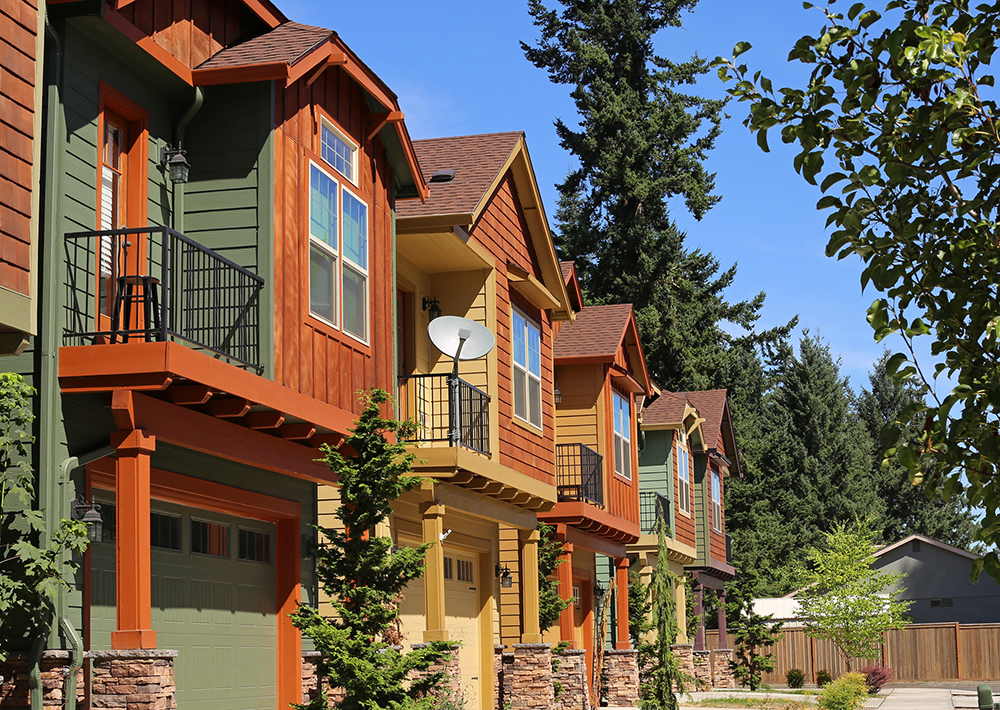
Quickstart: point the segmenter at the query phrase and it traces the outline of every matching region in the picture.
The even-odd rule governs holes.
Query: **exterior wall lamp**
[[[607,590],[599,583],[595,583],[593,593],[597,604],[601,604],[607,592]]]
[[[555,383],[554,388],[554,403],[558,405],[562,403],[562,397],[560,389],[557,383]]]
[[[497,561],[495,568],[495,575],[500,579],[502,588],[508,589],[512,587],[512,575],[508,566],[506,565],[501,566],[501,564]]]
[[[161,151],[160,167],[167,169],[170,180],[174,183],[188,183],[190,166],[185,156],[187,152],[180,148],[173,149],[168,146],[162,146]]]
[[[433,321],[442,315],[442,312],[436,296],[432,297],[424,296],[422,299],[422,311],[429,311],[429,321]]]
[[[87,533],[87,537],[89,541],[98,543],[103,542],[103,520],[100,512],[101,508],[99,504],[92,502],[87,502],[82,495],[71,501],[71,519],[81,521],[86,525]]]

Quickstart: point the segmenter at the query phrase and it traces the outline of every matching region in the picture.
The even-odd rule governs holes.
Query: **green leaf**
[[[745,41],[741,41],[736,44],[733,50],[733,59],[738,57],[752,48],[751,44]]]
[[[762,129],[757,132],[757,143],[763,152],[770,153],[767,141],[767,133],[766,129]]]

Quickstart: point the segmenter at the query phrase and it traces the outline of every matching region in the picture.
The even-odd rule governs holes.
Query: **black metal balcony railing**
[[[451,445],[460,445],[486,455],[490,455],[489,416],[490,395],[461,379],[450,375],[434,374],[405,376],[400,377],[399,407],[402,417],[416,420],[417,432],[411,440],[421,442],[447,441]]]
[[[583,444],[559,444],[556,448],[556,464],[557,492],[559,501],[583,501],[600,507],[604,507],[604,497],[602,467],[603,456]]]
[[[262,371],[260,347],[260,297],[264,279],[170,228],[155,226],[146,228],[66,233],[67,291],[64,343],[82,345],[102,338],[111,343],[140,339],[147,341],[178,341],[228,359],[241,366]]]
[[[670,524],[671,504],[670,499],[654,491],[640,492],[640,526],[642,534],[658,534],[661,520],[666,532]]]

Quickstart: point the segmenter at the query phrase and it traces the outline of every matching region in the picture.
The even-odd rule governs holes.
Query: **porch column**
[[[652,585],[654,566],[650,559],[652,553],[642,552],[638,559],[640,570],[639,574],[640,582],[648,591],[653,603],[647,616],[648,621],[652,624],[653,620],[653,609],[657,602],[653,594]],[[644,641],[652,643],[655,639],[655,627],[649,630],[644,637]],[[677,613],[678,623],[681,617]]]
[[[695,596],[695,606],[694,613],[699,619],[694,642],[694,651],[705,650],[704,608],[703,601],[703,587],[696,572],[693,576],[694,581],[693,585],[693,589]]]
[[[619,557],[616,561],[616,603],[617,629],[615,648],[619,650],[626,650],[631,649],[629,634],[628,581],[629,559]]]
[[[425,571],[423,576],[425,587],[425,616],[426,628],[423,635],[423,642],[449,641],[445,618],[444,562],[442,534],[445,506],[432,501],[420,504],[423,544],[432,544],[425,558]]]
[[[543,643],[539,620],[538,548],[540,533],[536,530],[518,530],[518,536],[521,566],[522,618],[522,644]]]
[[[719,636],[718,649],[728,649],[726,607],[726,593],[723,588],[717,591],[718,597],[718,622]]]
[[[150,495],[151,455],[155,448],[155,437],[138,429],[112,432],[111,443],[117,452],[116,475],[116,590],[117,630],[110,635],[113,650],[156,648],[156,632],[151,629]]]
[[[681,578],[674,582],[675,610],[678,626],[678,634],[676,639],[676,643],[681,644],[689,644],[686,612],[687,608],[686,587]],[[683,570],[681,570],[679,577],[683,577]]]
[[[571,543],[563,543],[563,553],[560,557],[560,563],[557,568],[560,594],[563,600],[570,601],[573,597],[573,576],[572,553],[574,548]],[[559,619],[560,631],[560,641],[571,642],[571,647],[575,647],[575,611],[574,604],[570,603],[562,612]]]

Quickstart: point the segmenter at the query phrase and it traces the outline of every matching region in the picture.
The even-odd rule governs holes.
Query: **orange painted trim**
[[[116,10],[108,9],[104,17],[113,27],[121,32],[128,38],[188,84],[193,85],[192,71],[175,57],[157,43],[128,20]]]
[[[280,81],[286,81],[289,75],[290,67],[286,62],[275,62],[258,64],[219,68],[196,69],[191,71],[193,86],[203,86],[275,80]]]
[[[336,51],[332,43],[333,34],[322,43],[313,48],[306,56],[302,57],[289,67],[289,72],[285,82],[285,88],[287,88],[313,70],[321,66],[325,68],[332,64],[346,65],[348,57],[342,52]]]
[[[563,548],[564,553],[559,557],[560,563],[556,569],[559,585],[560,597],[565,601],[570,602],[573,597],[573,566],[572,559],[573,545],[564,543]],[[559,619],[560,641],[569,642],[571,647],[575,647],[575,608],[571,602],[561,613]]]
[[[627,544],[623,541],[615,541],[574,527],[571,523],[567,523],[565,529],[565,540],[579,549],[602,554],[611,557],[619,558],[627,555]],[[540,520],[545,516],[539,516]],[[577,574],[581,574],[578,570]]]
[[[274,6],[270,3],[261,2],[258,0],[243,0],[244,4],[251,10],[272,29],[287,21],[283,14]]]
[[[628,621],[629,617],[628,602],[628,593],[629,581],[628,576],[629,562],[628,558],[618,558],[616,562],[616,583],[618,590],[616,596],[617,617],[618,627],[616,636],[618,640],[615,644],[616,649],[626,650],[630,649]]]
[[[59,376],[63,392],[90,391],[110,391],[123,388],[117,384],[128,377],[162,375],[190,380],[284,413],[338,433],[345,433],[354,426],[355,414],[320,401],[267,379],[173,342],[130,342],[117,344],[64,347],[59,348]],[[77,386],[78,378],[85,378],[85,389]]]
[[[234,488],[193,477],[151,468],[150,494],[152,498],[235,516],[251,518],[276,523],[276,589],[277,628],[276,637],[277,661],[277,708],[286,707],[301,700],[301,634],[291,623],[289,616],[295,609],[301,596],[301,552],[300,547],[301,505],[297,502]],[[87,465],[88,485],[115,491],[114,463],[106,459],[100,459]]]

